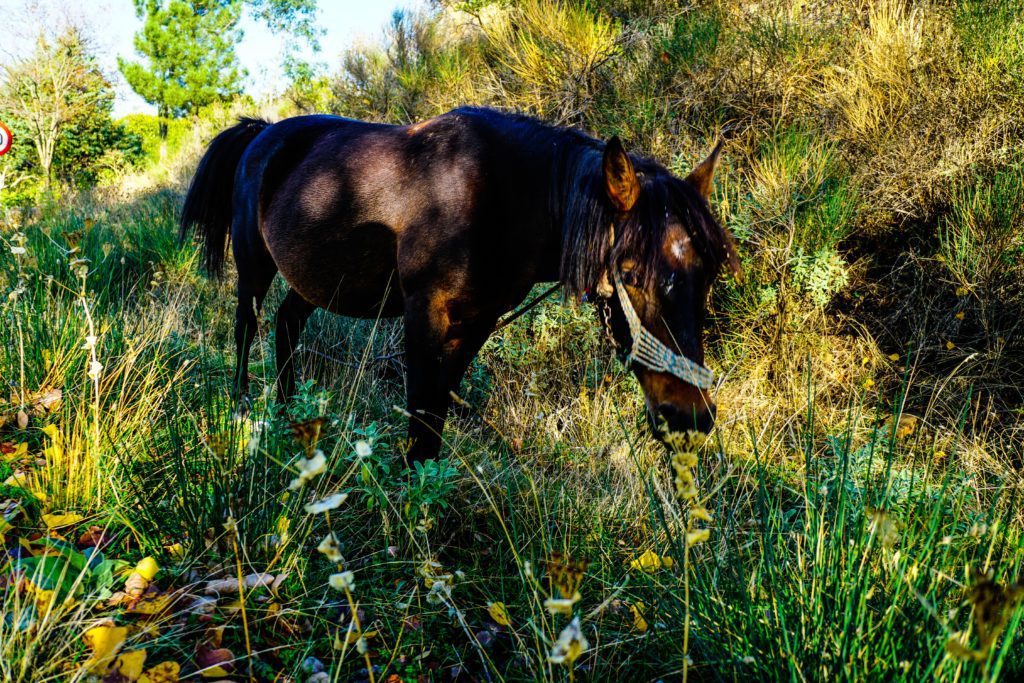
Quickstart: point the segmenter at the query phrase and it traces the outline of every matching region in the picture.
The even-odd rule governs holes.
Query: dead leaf
[[[656,553],[651,550],[647,550],[639,557],[631,562],[631,569],[638,570],[648,573],[653,573],[662,568],[671,568],[673,565],[673,559],[668,556],[661,557]]]
[[[88,629],[83,635],[83,640],[92,651],[90,658],[86,661],[85,666],[90,671],[104,670],[113,660],[128,634],[128,629],[124,627],[118,627],[110,625],[102,625]]]
[[[492,619],[498,624],[502,626],[510,626],[510,618],[508,614],[506,606],[502,601],[495,602],[489,603],[487,607],[488,612]]]
[[[177,683],[179,679],[180,667],[176,662],[168,661],[160,664],[146,671],[139,679],[138,683]]]
[[[204,589],[204,593],[208,595],[218,595],[238,593],[239,589],[239,582],[237,578],[228,578],[209,581]],[[275,579],[274,575],[267,573],[254,573],[245,577],[243,581],[245,589],[252,589],[262,586],[272,586]]]
[[[141,677],[147,652],[144,648],[127,652],[118,656],[115,662],[103,677],[103,683],[134,683]]]
[[[173,601],[174,596],[166,593],[162,593],[157,590],[150,590],[136,601],[126,610],[126,614],[146,616],[157,616],[167,611]]]
[[[895,427],[894,434],[896,439],[904,439],[912,435],[917,431],[919,419],[916,415],[904,414],[899,417]],[[889,429],[893,429],[891,420],[889,424]]]
[[[41,408],[48,413],[52,412],[59,408],[62,397],[62,390],[58,388],[47,390],[35,397],[33,401],[34,406]]]
[[[629,608],[633,618],[633,627],[642,634],[648,629],[648,623],[644,617],[645,607],[643,603],[639,601],[630,605]]]
[[[42,520],[49,530],[76,525],[85,519],[83,516],[75,513],[70,513],[66,514],[46,514],[42,515]]]
[[[209,644],[202,643],[197,646],[196,655],[196,664],[200,669],[200,674],[205,678],[225,676],[230,676],[234,667],[233,663],[235,658],[231,650],[225,648],[213,647]]]
[[[77,544],[78,549],[84,549],[90,547],[94,547],[100,550],[104,549],[114,540],[108,536],[103,528],[99,526],[93,525],[79,537]]]
[[[23,430],[27,429],[29,422],[29,418],[27,413],[23,410],[19,410],[17,414],[17,425],[19,429]]]
[[[125,592],[130,599],[135,600],[139,599],[149,585],[149,581],[137,571],[133,571],[126,580],[125,587]]]

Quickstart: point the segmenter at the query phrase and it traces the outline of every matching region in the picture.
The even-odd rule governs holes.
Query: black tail
[[[255,137],[271,124],[263,119],[241,118],[238,124],[220,133],[213,139],[199,164],[186,196],[181,215],[179,236],[184,241],[197,226],[203,241],[203,263],[209,273],[219,276],[222,272],[232,219],[233,190],[237,166],[245,150]]]

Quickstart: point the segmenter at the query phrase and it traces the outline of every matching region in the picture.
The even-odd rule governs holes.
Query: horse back
[[[401,314],[404,296],[419,288],[433,288],[489,290],[495,300],[514,299],[536,276],[536,252],[543,247],[543,163],[502,135],[501,126],[484,116],[458,110],[412,126],[393,126],[325,116],[298,117],[280,122],[264,131],[246,152],[239,169],[237,201],[247,205],[247,233],[257,237],[291,287],[311,303],[343,314],[361,316]],[[516,293],[496,291],[510,284]]]

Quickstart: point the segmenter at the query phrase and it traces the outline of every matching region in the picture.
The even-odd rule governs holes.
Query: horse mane
[[[614,252],[608,234],[616,214],[606,194],[602,163],[604,144],[575,131],[565,131],[575,139],[562,147],[552,179],[553,214],[562,231],[562,249],[560,261],[561,282],[570,296],[580,297],[598,282],[613,255],[615,261],[626,254],[637,263],[637,275],[644,286],[650,286],[656,274],[670,214],[676,215],[689,233],[705,264],[708,278],[714,278],[726,262],[733,263],[735,252],[732,239],[716,220],[707,202],[692,185],[672,175],[665,167],[650,159],[630,155],[641,184],[641,194],[627,220],[616,225]]]

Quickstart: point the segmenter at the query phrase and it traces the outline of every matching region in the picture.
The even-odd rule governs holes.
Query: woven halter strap
[[[614,287],[629,327],[632,343],[626,359],[627,365],[631,361],[658,372],[668,373],[697,388],[706,390],[713,386],[714,376],[710,369],[684,356],[674,352],[659,340],[643,326],[634,308],[616,269],[614,276]]]

